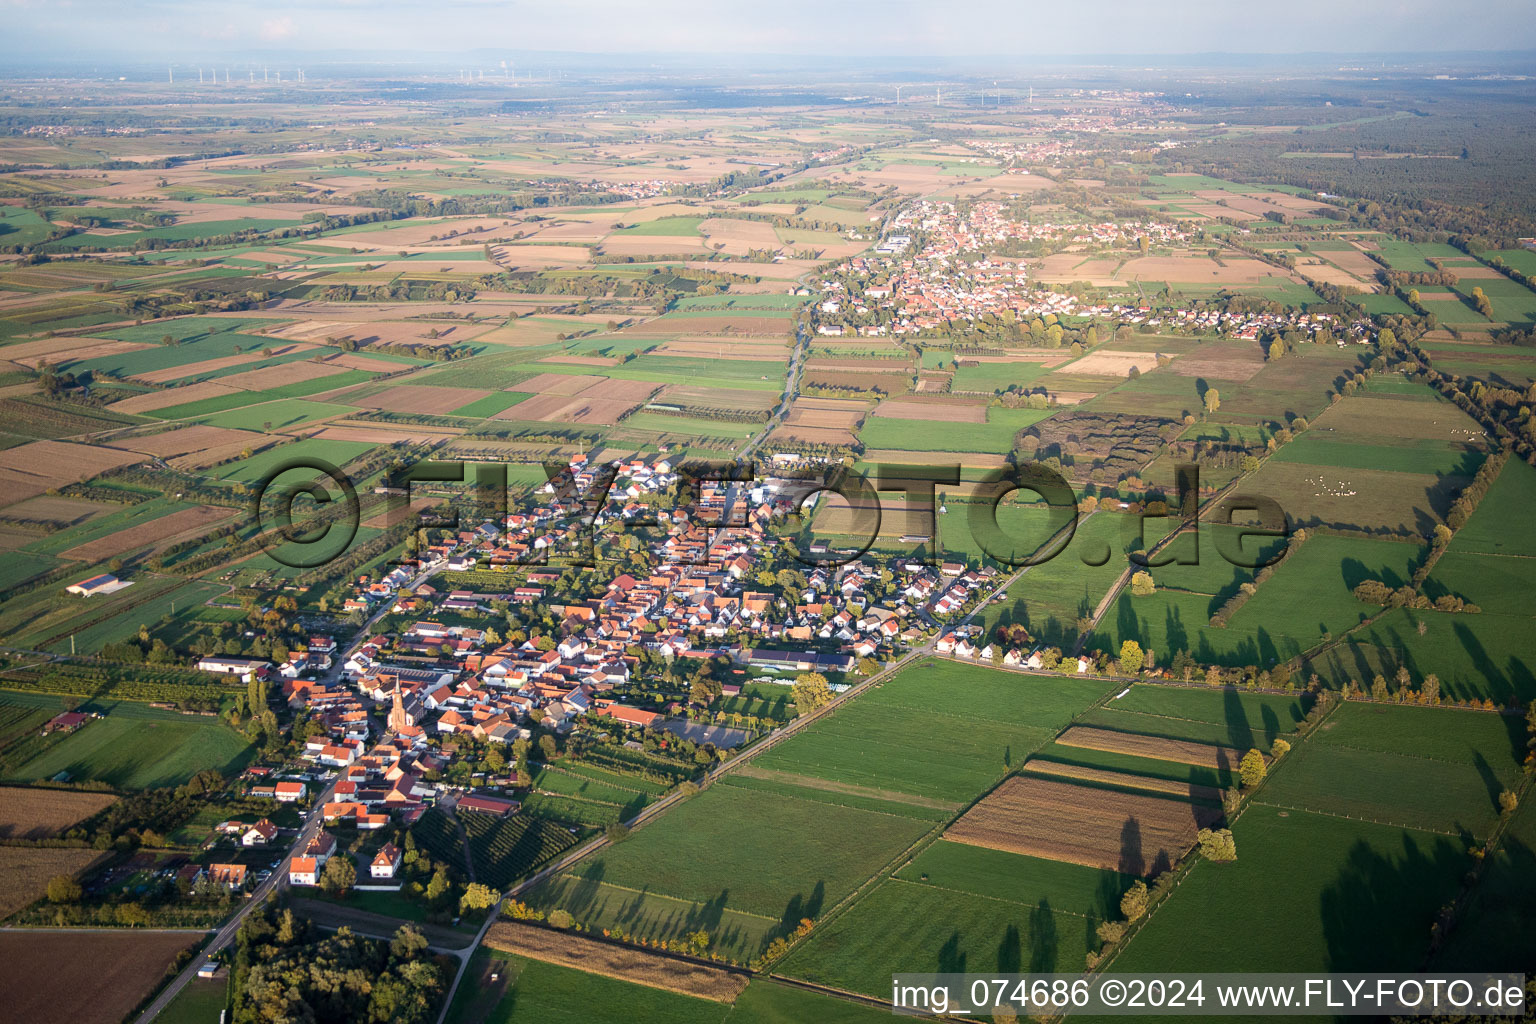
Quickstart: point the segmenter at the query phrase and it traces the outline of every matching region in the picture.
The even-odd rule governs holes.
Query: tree
[[[422,955],[428,948],[428,941],[415,924],[406,924],[397,929],[390,943],[390,954],[398,960],[409,960]]]
[[[1122,643],[1119,657],[1122,673],[1134,675],[1140,671],[1145,660],[1145,656],[1139,644],[1134,640],[1127,639]]]
[[[1237,859],[1235,843],[1230,829],[1200,829],[1197,836],[1199,848],[1202,855],[1213,862],[1231,862]]]
[[[719,681],[704,674],[694,679],[690,689],[690,703],[706,707],[723,694],[723,686]]]
[[[430,880],[425,891],[425,896],[429,903],[437,904],[449,890],[451,884],[445,869],[439,868]]]
[[[50,902],[58,904],[67,903],[73,903],[79,900],[83,894],[83,888],[72,876],[60,874],[51,878],[47,884],[47,896]]]
[[[1244,788],[1251,788],[1263,781],[1267,769],[1262,753],[1255,747],[1242,756],[1239,766],[1239,774]]]
[[[460,900],[460,911],[487,909],[496,904],[498,897],[496,891],[486,884],[477,882],[469,884]]]
[[[556,740],[552,735],[547,733],[539,737],[538,745],[542,759],[547,762],[554,759],[557,751]]]
[[[325,890],[334,894],[339,894],[349,889],[356,883],[357,877],[355,863],[350,855],[339,853],[327,859],[321,875],[320,884]]]
[[[1127,921],[1136,921],[1146,912],[1149,901],[1149,891],[1144,881],[1138,879],[1124,894],[1120,903],[1120,911]]]
[[[1130,585],[1130,589],[1133,596],[1138,597],[1152,596],[1155,592],[1155,583],[1150,573],[1143,571],[1139,571],[1133,574]]]
[[[1272,742],[1271,756],[1277,760],[1289,752],[1291,748],[1291,744],[1283,739],[1277,738]]]
[[[1270,345],[1268,349],[1268,357],[1269,361],[1274,362],[1279,360],[1284,355],[1285,349],[1283,342],[1279,339],[1275,339]]]
[[[1498,800],[1502,813],[1509,814],[1513,812],[1518,805],[1518,797],[1513,791],[1506,789],[1499,794]]]
[[[832,695],[824,675],[816,672],[806,672],[797,676],[792,688],[792,697],[799,715],[810,714],[830,703]]]
[[[605,836],[610,843],[620,843],[630,835],[630,828],[621,822],[613,822],[608,825],[605,830]]]
[[[1211,388],[1206,391],[1204,398],[1205,409],[1208,414],[1213,414],[1218,411],[1220,404],[1220,397],[1217,389]]]

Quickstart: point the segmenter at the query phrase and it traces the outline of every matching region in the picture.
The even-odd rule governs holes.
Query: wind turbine
[[[902,85],[895,85],[896,93],[896,103],[899,107],[901,100],[901,93]]]

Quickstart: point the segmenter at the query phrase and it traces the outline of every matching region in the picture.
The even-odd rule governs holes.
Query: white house
[[[393,879],[401,863],[402,857],[401,851],[392,843],[386,843],[373,858],[370,865],[370,874],[373,879]]]

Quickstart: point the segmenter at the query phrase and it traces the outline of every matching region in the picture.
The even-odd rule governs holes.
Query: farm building
[[[196,667],[202,671],[220,674],[236,675],[248,682],[253,678],[266,678],[272,667],[270,662],[263,659],[227,656],[208,656],[199,660]]]
[[[67,593],[87,597],[99,594],[109,594],[133,584],[129,581],[123,581],[111,574],[102,574],[65,587]]]
[[[519,806],[518,801],[475,795],[467,795],[459,799],[457,803],[458,809],[472,811],[494,815],[498,817],[504,817],[515,812]]]
[[[45,724],[43,731],[44,735],[56,732],[74,732],[89,720],[89,715],[82,712],[63,712],[53,718]]]

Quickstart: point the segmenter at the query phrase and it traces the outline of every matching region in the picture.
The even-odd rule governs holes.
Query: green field
[[[613,232],[622,235],[634,235],[676,237],[697,236],[699,226],[705,218],[688,216],[664,217],[631,225]]]
[[[593,1021],[625,1021],[631,1024],[829,1024],[876,1024],[890,1017],[887,1011],[755,977],[733,1004],[715,1002],[488,949],[477,951],[446,1019],[449,1024],[586,1024]],[[478,984],[487,966],[495,964],[511,985],[497,998]]]
[[[1510,458],[1470,519],[1457,533],[1451,545],[1450,551],[1536,556],[1536,535],[1527,536],[1523,530],[1510,529],[1510,524],[1521,520],[1536,504],[1536,469],[1517,458]]]
[[[996,899],[1003,898],[1032,907],[1044,900],[1056,909],[1083,916],[1105,919],[1117,916],[1120,898],[1135,878],[1115,872],[1016,854],[940,839],[894,873],[896,878],[945,890]]]
[[[253,430],[271,429],[276,430],[327,418],[331,418],[357,413],[356,409],[348,406],[297,399],[279,399],[209,416],[203,422],[212,426]]]
[[[1122,697],[1117,697],[1083,718],[1084,723],[1133,733],[1224,745],[1245,750],[1256,746],[1267,750],[1276,738],[1293,733],[1305,714],[1302,699],[1271,694],[1245,692],[1235,689],[1191,688],[1138,684]]]
[[[1430,928],[1441,906],[1456,892],[1471,861],[1460,841],[1436,834],[1259,805],[1250,807],[1232,827],[1239,859],[1229,864],[1197,863],[1172,898],[1160,907],[1108,969],[1113,973],[1198,971],[1210,967],[1212,950],[1220,950],[1223,971],[1413,971],[1429,950]]]
[[[885,683],[754,760],[755,767],[934,799],[962,802],[974,797],[1108,690],[1103,681],[1025,675],[951,661],[924,661],[903,670]]]
[[[226,1005],[227,997],[228,977],[227,973],[223,976],[213,979],[193,978],[155,1019],[155,1024],[217,1024]]]
[[[1052,410],[1008,409],[993,406],[987,410],[986,424],[916,420],[874,416],[866,417],[858,438],[865,448],[918,451],[949,451],[1005,454],[1013,450],[1015,438],[1019,431],[1052,415]]]
[[[140,719],[110,713],[103,721],[92,721],[6,773],[5,778],[12,781],[46,780],[62,772],[75,781],[96,780],[124,789],[153,788],[180,784],[202,769],[215,768],[229,775],[242,769],[255,752],[247,740],[215,718]]]
[[[1498,847],[1487,857],[1480,880],[1445,941],[1430,962],[1431,969],[1453,971],[1528,971],[1527,965],[1536,960],[1536,931],[1528,925],[1536,916],[1536,890],[1530,883],[1536,875],[1536,802],[1528,796],[1515,813]]]
[[[1530,667],[1536,664],[1536,637],[1531,630],[1529,617],[1487,613],[1476,615],[1398,609],[1386,611],[1369,626],[1350,634],[1345,643],[1310,661],[1303,671],[1316,672],[1332,686],[1342,686],[1355,679],[1368,689],[1373,676],[1378,673],[1392,679],[1400,665],[1408,667],[1415,679],[1434,672],[1441,681],[1441,693],[1446,699],[1488,698],[1500,703],[1515,699],[1523,702],[1536,698],[1536,678]]]
[[[471,402],[454,410],[452,415],[479,418],[486,418],[504,411],[531,396],[528,392],[497,392]]]
[[[561,905],[590,928],[617,924],[634,935],[671,938],[703,926],[714,936],[716,948],[739,959],[749,959],[786,923],[791,930],[803,916],[817,917],[931,828],[933,822],[718,784],[676,807],[617,846],[602,851],[531,893],[527,901],[540,906]]]
[[[1005,895],[978,896],[891,877],[821,928],[776,969],[784,975],[870,995],[888,995],[893,972],[965,972],[1042,973],[1080,971],[1085,953],[1098,944],[1093,934],[1099,919],[1055,909],[1047,897],[1029,905]]]
[[[300,459],[320,459],[338,468],[372,450],[375,446],[364,442],[305,439],[263,450],[247,459],[237,459],[214,470],[217,479],[254,485],[275,469],[289,465]]]

